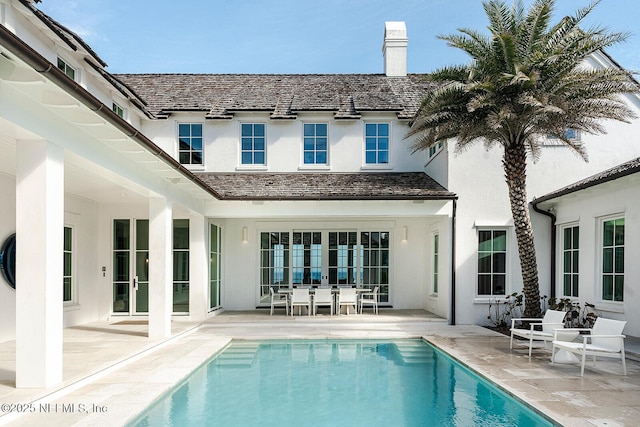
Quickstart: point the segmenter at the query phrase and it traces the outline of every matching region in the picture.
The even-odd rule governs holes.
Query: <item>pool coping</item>
[[[49,426],[103,426],[126,425],[165,393],[178,385],[192,372],[235,339],[263,340],[268,339],[390,339],[420,338],[430,343],[474,372],[496,384],[504,391],[525,402],[536,411],[557,424],[571,426],[626,425],[640,418],[640,403],[628,403],[629,398],[640,402],[640,370],[638,362],[628,361],[628,377],[621,377],[619,365],[598,361],[598,370],[588,369],[583,379],[579,375],[579,368],[573,366],[551,367],[548,359],[549,351],[536,350],[531,360],[526,357],[526,347],[509,350],[509,338],[482,327],[470,325],[459,326],[407,317],[384,322],[379,318],[371,319],[367,317],[344,319],[289,320],[247,315],[209,320],[189,333],[138,354],[134,360],[114,366],[110,371],[87,380],[78,387],[62,390],[48,398],[50,404],[82,404],[108,408],[106,412],[72,413],[33,413],[12,419],[10,425],[33,425],[45,423]],[[599,404],[593,395],[594,387],[597,394],[609,393],[609,397]],[[547,385],[556,381],[554,390],[545,390],[540,384]],[[10,418],[1,417],[0,424],[5,424]]]

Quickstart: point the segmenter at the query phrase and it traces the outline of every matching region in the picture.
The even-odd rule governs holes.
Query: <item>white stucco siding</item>
[[[70,303],[63,303],[63,296],[60,294],[60,304],[64,306],[63,325],[67,327],[90,322],[106,318],[103,309],[105,297],[109,297],[102,288],[98,279],[101,275],[98,262],[99,245],[98,204],[66,194],[64,202],[64,226],[73,228],[73,260],[72,269],[74,301]],[[0,175],[0,196],[4,202],[0,206],[0,245],[8,237],[16,231],[15,210],[16,212],[15,178]],[[16,313],[16,298],[15,291],[5,282],[4,278],[0,278],[0,320],[3,326],[0,330],[0,342],[15,339]]]
[[[640,307],[640,285],[637,279],[640,275],[640,265],[637,261],[640,257],[640,244],[637,238],[640,234],[640,177],[636,174],[544,203],[545,207],[553,206],[557,216],[558,241],[557,246],[557,296],[562,297],[562,227],[568,225],[577,225],[579,229],[579,300],[583,308],[585,302],[595,304],[597,312],[605,318],[626,320],[627,324],[624,332],[629,335],[640,336],[640,311],[636,308]],[[602,301],[601,273],[602,259],[602,221],[607,218],[625,218],[624,273],[624,302]]]
[[[439,217],[413,217],[409,216],[391,217],[386,216],[372,217],[311,216],[305,217],[281,218],[276,217],[221,219],[211,218],[212,222],[222,226],[224,251],[223,256],[223,307],[228,310],[251,310],[259,305],[260,289],[260,232],[283,231],[388,231],[390,235],[390,301],[394,308],[403,309],[426,309],[444,317],[448,317],[450,280],[450,218],[446,213]],[[437,231],[440,236],[439,295],[432,294],[432,234]],[[247,241],[242,241],[243,231],[247,227]],[[406,227],[407,239],[403,241],[404,227]]]
[[[333,113],[299,113],[297,120],[270,120],[268,114],[250,113],[235,113],[233,120],[206,120],[203,113],[173,113],[168,120],[153,121],[143,120],[141,130],[155,143],[177,159],[177,123],[203,123],[204,166],[188,166],[192,169],[213,172],[259,171],[280,172],[317,171],[340,172],[357,172],[363,170],[384,170],[397,172],[412,171],[422,171],[424,164],[424,156],[420,154],[411,155],[410,140],[403,139],[409,127],[395,119],[395,113],[383,114],[365,114],[362,119],[340,121],[333,119]],[[240,127],[241,123],[264,123],[266,134],[266,165],[242,165],[240,158]],[[388,165],[366,165],[364,158],[364,142],[365,126],[366,122],[389,123],[390,129],[389,156],[390,160]],[[327,123],[329,136],[328,165],[309,165],[303,163],[303,123]]]
[[[482,144],[478,143],[473,147],[456,155],[451,148],[448,154],[448,190],[457,194],[459,198],[457,216],[457,322],[463,323],[487,324],[487,298],[477,298],[477,227],[505,227],[510,230],[508,242],[509,246],[507,293],[520,292],[522,287],[521,275],[517,247],[502,164],[502,149],[497,146],[489,151],[485,150]],[[530,200],[633,158],[640,156],[640,122],[635,121],[631,124],[610,121],[606,123],[608,133],[604,135],[581,135],[590,161],[585,162],[569,149],[561,146],[543,146],[539,161],[529,163],[527,174],[527,195]],[[540,282],[542,295],[549,295],[549,221],[537,213],[532,213]],[[437,176],[439,166],[430,164],[425,169],[429,175],[433,168]]]
[[[66,327],[91,322],[105,318],[101,312],[101,306],[103,306],[104,292],[100,285],[99,278],[103,276],[98,262],[99,244],[99,205],[94,202],[67,195],[65,199],[65,227],[72,227],[73,276],[75,297],[73,302],[65,303],[64,314],[64,326]]]

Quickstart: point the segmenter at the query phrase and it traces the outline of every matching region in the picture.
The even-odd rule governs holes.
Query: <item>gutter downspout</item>
[[[450,310],[451,312],[451,316],[450,325],[456,325],[456,255],[456,221],[457,199],[453,199],[452,210],[452,219],[451,242],[451,306]]]
[[[537,206],[537,202],[535,198],[531,203],[530,203],[534,211],[550,218],[551,222],[551,246],[550,255],[551,253],[550,272],[551,276],[550,281],[550,298],[556,298],[556,234],[556,222],[557,218],[554,214],[548,211],[544,211]]]

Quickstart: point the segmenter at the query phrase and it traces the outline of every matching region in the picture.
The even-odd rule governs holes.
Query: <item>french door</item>
[[[357,231],[293,231],[292,236],[292,284],[296,286],[301,285],[322,286],[357,285],[357,266],[358,262],[357,241]]]
[[[269,299],[269,287],[312,286],[338,286],[342,285],[363,286],[380,286],[380,302],[389,302],[389,270],[390,256],[389,231],[356,231],[352,230],[336,231],[311,231],[295,230],[291,232],[261,232],[260,255],[261,264],[260,283],[260,301],[265,304]]]
[[[148,313],[148,288],[149,256],[148,252],[149,242],[149,222],[145,219],[132,220],[128,219],[115,219],[113,226],[113,302],[112,309],[114,313],[121,314],[142,315]]]

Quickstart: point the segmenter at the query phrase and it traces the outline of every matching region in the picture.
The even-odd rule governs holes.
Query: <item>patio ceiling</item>
[[[213,198],[211,190],[194,179],[191,174],[138,132],[128,123],[118,117],[112,117],[110,109],[72,81],[66,82],[57,75],[50,79],[57,71],[38,72],[6,47],[3,42],[0,51],[0,90],[3,95],[3,101],[0,105],[0,173],[11,176],[15,175],[16,144],[21,140],[38,139],[49,140],[65,148],[65,192],[98,202],[142,201],[154,194],[171,194],[179,202],[192,208],[203,205],[205,200]],[[75,85],[75,91],[69,91],[69,85]],[[134,131],[127,133],[128,128]]]

